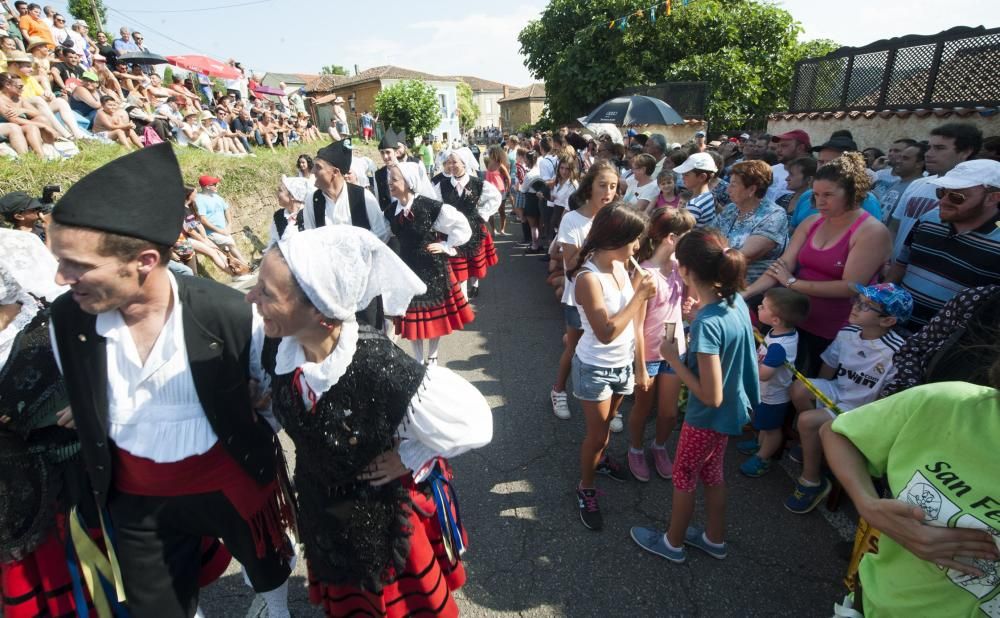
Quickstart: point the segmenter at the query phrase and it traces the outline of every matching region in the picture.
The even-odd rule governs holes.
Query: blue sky
[[[505,2],[460,2],[455,0],[346,2],[304,0],[188,0],[154,3],[144,0],[104,0],[109,9],[107,29],[116,32],[121,24],[144,32],[147,47],[162,54],[205,53],[221,59],[236,58],[255,71],[317,73],[325,64],[340,64],[352,69],[391,64],[441,75],[466,74],[520,86],[532,81],[522,62],[516,35],[526,22],[538,16],[546,4],[546,0],[512,0]],[[804,25],[804,38],[830,38],[847,45],[861,45],[875,40],[912,33],[929,34],[957,25],[1000,27],[1000,0],[840,0],[836,2],[809,0],[775,0]],[[214,10],[201,9],[242,3],[247,6]],[[64,9],[64,1],[58,0],[52,5]]]

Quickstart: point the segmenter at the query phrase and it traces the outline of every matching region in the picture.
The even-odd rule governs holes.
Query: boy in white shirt
[[[740,473],[753,478],[762,476],[770,470],[772,456],[781,450],[784,424],[791,401],[789,390],[794,377],[786,363],[795,366],[799,338],[796,327],[809,313],[809,298],[803,294],[787,288],[772,288],[766,292],[758,310],[758,318],[761,323],[771,327],[758,349],[758,368],[760,379],[761,401],[754,406],[753,426],[759,433],[757,439],[739,443],[737,449],[753,456],[740,466]]]
[[[864,287],[856,285],[851,286],[858,294],[849,318],[849,325],[843,328],[821,356],[823,362],[818,378],[812,380],[813,385],[841,412],[847,412],[875,400],[882,388],[894,374],[893,358],[906,340],[893,330],[896,324],[906,322],[912,313],[913,299],[906,290],[889,283]],[[792,386],[792,401],[800,413],[797,423],[803,450],[803,472],[792,495],[784,502],[787,509],[796,514],[809,513],[829,492],[832,484],[820,474],[823,455],[819,435],[820,428],[834,418],[837,413],[816,399],[800,382]]]

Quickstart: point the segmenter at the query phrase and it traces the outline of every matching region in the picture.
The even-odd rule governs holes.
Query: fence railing
[[[845,48],[823,57],[801,61],[796,65],[789,105],[789,112],[917,109],[944,107],[1000,106],[1000,29],[959,27],[931,36],[911,36],[877,42],[862,48]]]

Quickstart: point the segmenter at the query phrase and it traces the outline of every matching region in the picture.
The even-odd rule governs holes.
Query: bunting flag
[[[673,0],[666,0],[657,3],[645,9],[639,9],[628,15],[612,20],[608,22],[608,29],[613,31],[616,27],[623,32],[628,26],[629,17],[644,18],[648,12],[649,22],[655,24],[657,17],[657,10],[662,7],[663,14],[668,17],[672,15],[673,9]],[[680,0],[681,7],[685,7],[697,0]],[[577,32],[578,34],[590,29],[589,27]]]

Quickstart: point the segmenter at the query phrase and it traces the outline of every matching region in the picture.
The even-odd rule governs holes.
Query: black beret
[[[60,225],[89,228],[149,241],[162,246],[174,246],[181,231],[185,213],[184,206],[186,194],[180,168],[172,147],[169,143],[161,143],[118,158],[86,175],[71,187],[56,204],[52,217]]]
[[[384,134],[379,144],[379,150],[394,149],[398,147],[400,139],[396,132],[390,127],[389,127]]]
[[[317,153],[316,158],[325,161],[338,169],[344,174],[350,171],[353,156],[352,151],[352,144],[350,138],[348,138],[335,142],[321,149]]]

